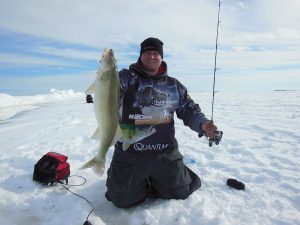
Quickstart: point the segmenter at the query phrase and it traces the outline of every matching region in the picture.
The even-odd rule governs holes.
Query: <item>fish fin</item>
[[[100,176],[102,176],[105,170],[105,159],[99,160],[95,157],[89,161],[79,168],[80,170],[90,168],[92,168],[94,172]]]
[[[114,137],[111,143],[110,142],[110,146],[114,145],[121,137],[122,135],[120,126],[118,125],[116,129],[116,132]]]
[[[91,84],[87,90],[86,89],[85,94],[95,93],[96,87],[95,83]]]
[[[124,142],[123,141],[122,147],[123,151],[125,151],[129,148],[131,144]]]
[[[100,140],[100,131],[99,126],[98,126],[91,138],[95,140]]]
[[[155,133],[156,133],[156,129],[154,128],[153,127],[150,131],[150,135],[149,136]]]

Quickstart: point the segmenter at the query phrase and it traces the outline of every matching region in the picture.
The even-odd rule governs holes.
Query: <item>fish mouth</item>
[[[102,55],[102,59],[104,60],[104,59],[108,61],[114,61],[114,53],[113,49],[107,48],[105,48]]]
[[[113,50],[109,48],[105,48],[101,57],[100,63],[104,65],[105,64],[109,65],[110,68],[115,69],[116,67],[116,60],[114,56],[114,52]]]

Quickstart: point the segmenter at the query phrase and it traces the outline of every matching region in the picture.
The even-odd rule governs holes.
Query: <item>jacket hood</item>
[[[167,65],[163,60],[162,62],[160,68],[158,72],[159,73],[154,76],[150,75],[145,71],[144,67],[141,62],[139,57],[137,62],[129,66],[129,70],[132,71],[136,72],[143,76],[148,77],[150,77],[156,79],[160,79],[164,77],[168,76],[167,71]]]

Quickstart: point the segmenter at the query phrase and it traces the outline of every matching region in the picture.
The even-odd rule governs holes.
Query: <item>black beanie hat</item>
[[[159,38],[150,37],[146,39],[140,44],[141,47],[140,52],[140,57],[144,52],[149,51],[155,51],[159,52],[162,58],[163,58],[163,42],[158,39]]]

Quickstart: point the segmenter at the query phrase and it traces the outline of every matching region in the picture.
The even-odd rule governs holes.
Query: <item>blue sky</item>
[[[26,0],[0,0],[0,93],[19,95],[42,93],[48,93],[51,88],[84,91],[94,78],[100,56],[105,47],[113,48],[117,59],[119,70],[136,61],[139,55],[139,42],[150,36],[159,37],[164,43],[164,59],[168,65],[169,75],[177,78],[192,91],[211,91],[212,87],[218,0],[154,0],[150,1],[132,0],[116,0],[112,1],[94,0]],[[296,0],[247,0],[223,0],[221,7],[221,18],[219,43],[217,80],[216,89],[222,91],[255,91],[281,89],[299,90],[300,80],[300,1]]]

